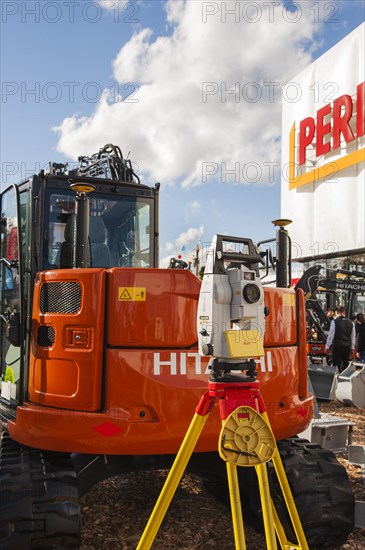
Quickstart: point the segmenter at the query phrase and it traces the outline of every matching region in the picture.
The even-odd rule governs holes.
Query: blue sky
[[[208,243],[214,233],[239,235],[259,240],[273,236],[271,221],[280,216],[280,148],[282,85],[364,21],[364,2],[355,0],[338,1],[310,0],[294,2],[170,1],[108,0],[2,1],[1,5],[1,153],[2,187],[44,167],[50,161],[75,160],[80,154],[92,154],[107,142],[116,143],[135,162],[145,183],[161,182],[160,234],[162,260],[178,253],[188,259],[197,242]]]

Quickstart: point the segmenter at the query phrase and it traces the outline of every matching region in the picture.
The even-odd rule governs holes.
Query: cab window
[[[138,197],[98,195],[89,198],[90,211],[88,249],[88,267],[153,267],[153,236],[151,231],[153,216],[153,204],[151,199]],[[43,261],[43,269],[58,268],[69,268],[73,266],[73,254],[76,230],[75,197],[74,192],[51,192],[46,208],[45,217]]]

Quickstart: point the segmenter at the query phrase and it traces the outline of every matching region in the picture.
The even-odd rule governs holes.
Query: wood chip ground
[[[168,471],[162,470],[155,472],[141,472],[118,476],[98,484],[82,499],[82,537],[81,550],[135,550],[153,507],[158,497]],[[153,550],[235,550],[230,511],[206,491],[199,478],[189,475],[185,475],[176,493],[154,543]],[[332,414],[355,422],[352,444],[365,445],[365,410],[352,407],[346,407],[336,401],[319,403],[321,412]],[[347,471],[353,486],[356,500],[365,500],[364,483],[360,467],[348,464],[346,453],[337,455]],[[334,550],[365,550],[365,530],[354,529],[345,544]],[[265,537],[245,525],[246,542],[248,550],[266,550]]]

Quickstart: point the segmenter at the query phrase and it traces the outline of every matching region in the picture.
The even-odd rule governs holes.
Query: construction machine
[[[211,345],[209,340],[202,356],[198,349],[197,312],[201,281],[189,269],[158,268],[159,216],[159,183],[152,188],[141,183],[130,160],[124,158],[119,147],[108,145],[90,157],[79,157],[79,166],[71,170],[64,164],[51,164],[49,169],[4,190],[0,196],[0,354],[1,386],[0,409],[2,430],[0,456],[0,549],[79,548],[80,497],[97,482],[117,473],[169,467],[190,422],[192,411],[206,389]],[[230,261],[244,268],[244,282],[241,307],[259,307],[260,326],[264,327],[264,355],[255,359],[268,414],[310,548],[329,547],[343,543],[354,526],[354,500],[346,471],[331,452],[295,437],[308,426],[313,416],[314,398],[308,390],[305,303],[303,291],[290,289],[287,261],[280,261],[280,286],[265,288],[263,297],[257,294],[256,278],[265,255],[250,239],[232,239]],[[188,466],[203,475],[207,488],[219,494],[222,464],[217,452],[217,441],[221,426],[220,414],[212,412]],[[260,522],[261,511],[255,481],[240,471],[244,509]],[[280,504],[279,488],[271,482],[272,498]],[[283,235],[284,228],[278,229],[280,243],[287,242]],[[216,247],[217,260],[223,258],[219,243]],[[223,262],[217,262],[223,272],[229,267]],[[289,258],[286,250],[279,257]]]
[[[325,313],[325,308],[333,309],[338,305],[343,305],[346,309],[346,314],[350,319],[354,319],[356,314],[365,312],[365,271],[327,268],[321,265],[314,265],[306,270],[296,285],[297,289],[302,289],[305,295],[307,315],[307,333],[309,357],[312,361],[321,360],[326,357],[325,346],[331,320]],[[331,361],[327,358],[327,362]]]

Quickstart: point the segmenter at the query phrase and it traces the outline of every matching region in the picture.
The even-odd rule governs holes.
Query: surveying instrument
[[[211,373],[208,384],[208,390],[202,397],[152,513],[136,550],[150,550],[155,538],[209,415],[218,401],[222,428],[219,436],[218,449],[219,454],[226,464],[235,546],[236,550],[246,550],[237,467],[255,467],[258,480],[267,548],[271,550],[277,550],[277,539],[282,549],[288,550],[293,549],[308,550],[308,546],[266,411],[257,376],[255,359],[264,355],[263,340],[265,321],[264,293],[259,275],[259,264],[264,261],[257,248],[250,239],[215,235],[209,252],[199,298],[198,317],[199,353],[211,357],[210,364]],[[297,541],[289,542],[271,498],[266,464],[269,460],[273,463]]]

